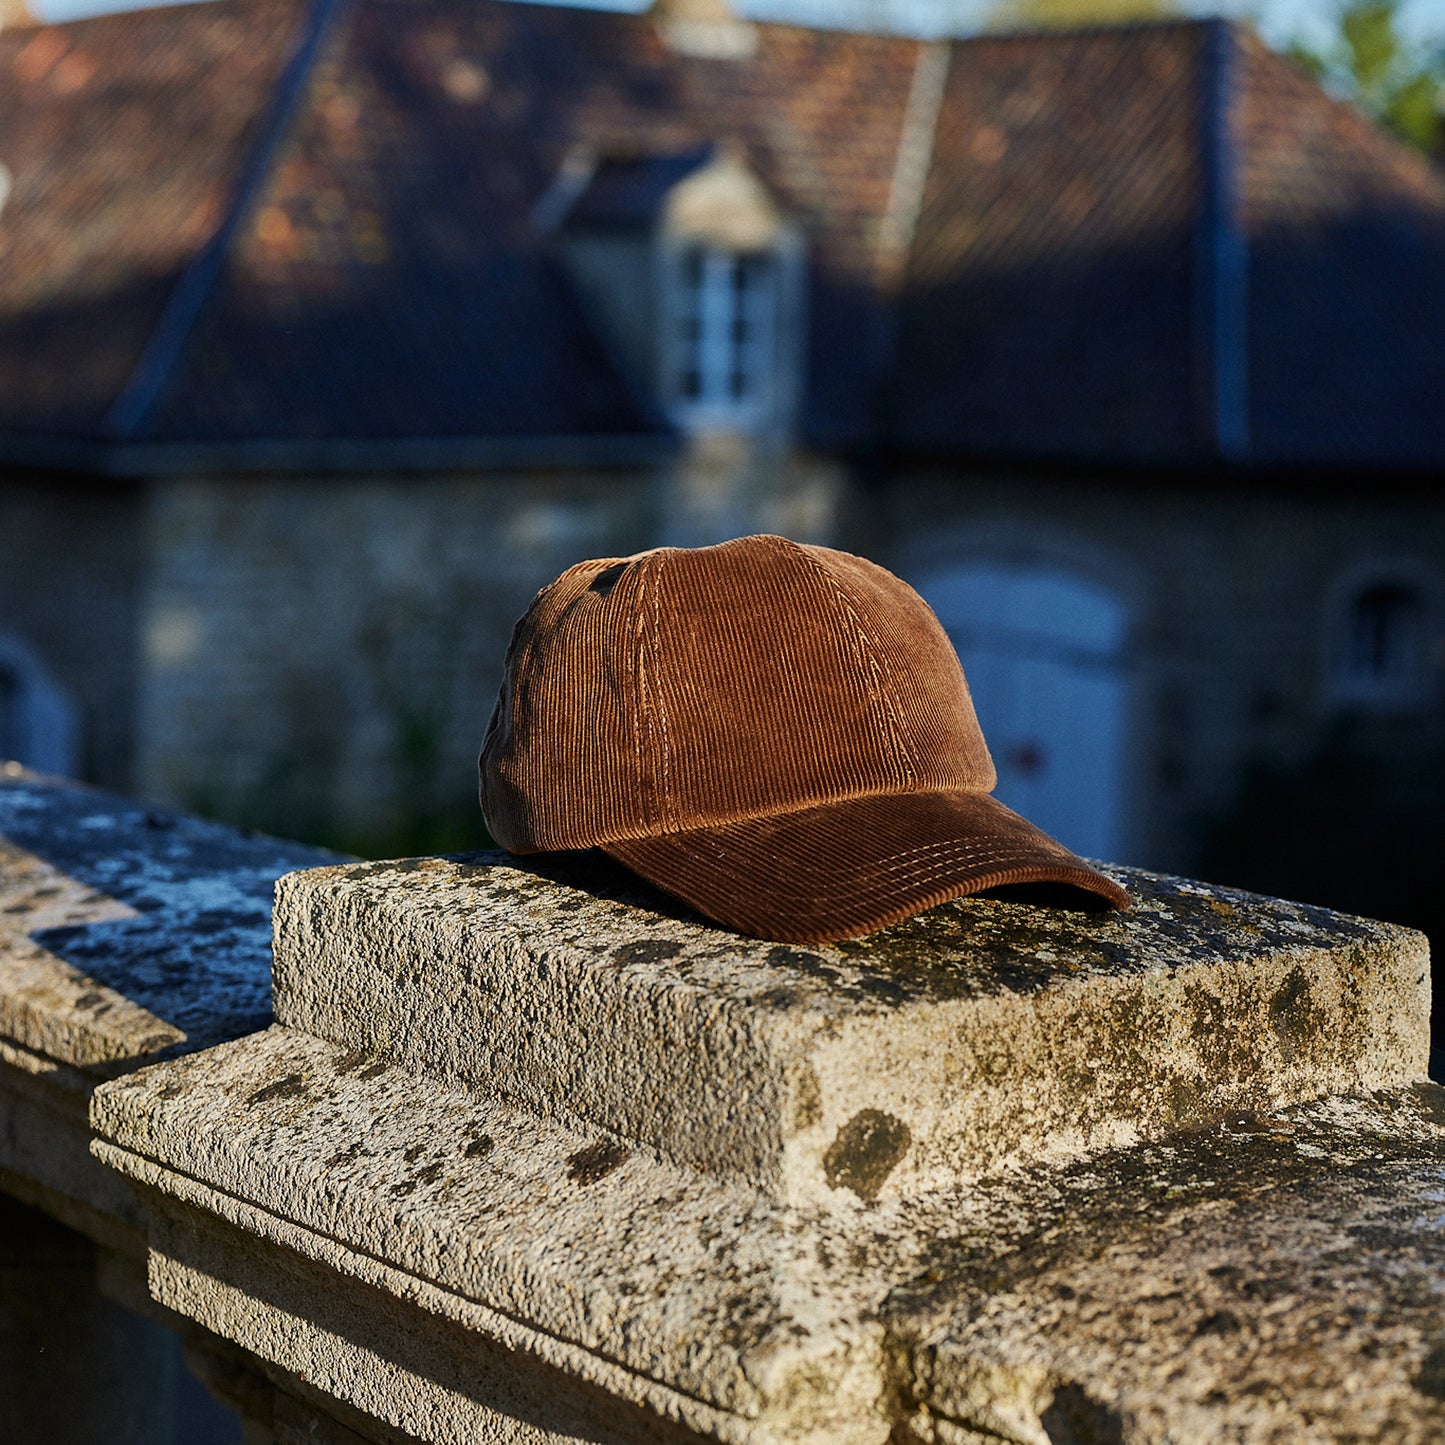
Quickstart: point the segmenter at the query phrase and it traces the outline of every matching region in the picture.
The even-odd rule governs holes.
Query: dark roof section
[[[902,305],[894,414],[897,439],[920,449],[1002,455],[1155,459],[1194,448],[1190,322],[1205,27],[1190,25],[1093,31],[1070,35],[989,37],[956,46],[945,92]]]
[[[526,165],[525,120],[503,109],[489,85],[489,51],[452,38],[450,11],[393,2],[344,8],[326,35],[296,119],[237,238],[173,381],[145,421],[143,437],[188,440],[261,436],[320,439],[616,437],[660,428],[622,379],[530,225],[537,180]]]
[[[169,298],[186,270],[225,221],[270,100],[298,40],[297,11],[291,0],[226,0],[219,4],[106,16],[62,26],[0,30],[0,156],[14,182],[0,219],[0,429],[90,438],[104,435],[106,414],[135,376]]]
[[[901,39],[761,26],[758,52],[744,63],[684,56],[667,49],[650,17],[475,0],[323,0],[308,13],[297,0],[222,0],[0,37],[0,135],[25,137],[6,157],[18,181],[0,228],[11,291],[0,293],[0,426],[14,455],[77,454],[73,442],[121,443],[150,466],[157,446],[178,445],[188,466],[204,444],[277,462],[291,442],[312,462],[322,441],[424,443],[417,455],[453,454],[467,436],[506,446],[532,437],[549,456],[584,436],[607,446],[663,427],[606,353],[533,224],[533,211],[569,154],[685,156],[730,141],[810,230],[812,355],[824,358],[809,389],[809,428],[820,441],[855,441],[867,424],[885,330],[874,261],[917,44]],[[47,256],[46,236],[66,238]]]
[[[651,154],[600,157],[591,163],[570,197],[557,197],[566,204],[558,209],[555,223],[586,230],[623,230],[629,232],[655,224],[670,193],[679,183],[714,157],[715,147],[708,144],[676,154]],[[567,181],[570,172],[566,169],[558,180]]]
[[[1242,33],[1234,121],[1240,156],[1239,194],[1247,244],[1248,384],[1251,455],[1261,463],[1445,465],[1445,175],[1422,156],[1403,146],[1348,105],[1326,99],[1305,73]]]
[[[479,0],[220,0],[0,34],[0,158],[16,181],[0,219],[0,428],[12,457],[76,456],[86,466],[186,464],[353,466],[368,454],[418,466],[642,456],[666,429],[605,346],[552,252],[537,209],[571,167],[587,180],[572,199],[585,225],[635,224],[710,146],[733,146],[807,234],[810,369],[803,425],[811,442],[835,448],[872,441],[933,455],[1119,462],[1417,463],[1445,457],[1436,338],[1445,333],[1445,180],[1238,28],[1210,21],[924,45],[912,40],[760,24],[747,59],[706,58],[669,49],[650,16]]]
[[[894,444],[922,452],[998,457],[1179,464],[1236,462],[1267,466],[1437,465],[1445,460],[1445,176],[1261,44],[1246,28],[1218,22],[1129,27],[1069,35],[983,38],[956,46],[901,310],[892,414]]]

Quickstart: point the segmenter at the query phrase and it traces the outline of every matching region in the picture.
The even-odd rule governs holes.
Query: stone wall
[[[217,478],[149,484],[144,677],[136,728],[138,787],[148,796],[302,835],[384,837],[403,815],[466,805],[481,737],[496,695],[511,625],[543,582],[579,557],[629,550],[649,495],[645,477],[606,475],[566,477]]]
[[[148,483],[140,696],[134,731],[137,787],[146,796],[280,832],[403,850],[438,845],[438,837],[415,831],[430,815],[444,845],[464,846],[480,837],[472,784],[476,756],[496,695],[512,625],[538,589],[575,561],[601,555],[625,555],[664,542],[704,543],[747,530],[779,530],[821,541],[832,535],[839,488],[836,466],[785,459],[775,475],[746,448],[698,445],[672,471],[466,476],[196,479]]]
[[[140,593],[144,573],[143,498],[137,486],[121,482],[10,475],[0,480],[0,664],[6,661],[9,646],[47,673],[75,708],[78,774],[119,789],[134,786],[133,729],[141,663],[138,652]]]
[[[1363,765],[1344,777],[1355,817],[1408,809],[1436,814],[1445,804],[1445,506],[1427,491],[1372,492],[1370,482],[1301,484],[1293,489],[1199,478],[1162,480],[939,472],[897,480],[878,492],[872,555],[908,578],[977,559],[1056,567],[1113,590],[1123,599],[1131,619],[1125,662],[1129,707],[1125,858],[1192,872],[1206,863],[1210,832],[1241,805],[1261,775],[1310,790],[1314,771],[1351,758]],[[1338,635],[1334,628],[1352,584],[1374,576],[1402,576],[1421,591],[1429,615],[1422,695],[1406,707],[1360,708],[1338,698],[1331,677]]]

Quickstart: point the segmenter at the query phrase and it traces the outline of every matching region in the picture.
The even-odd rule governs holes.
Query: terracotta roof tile
[[[981,453],[1136,458],[1176,455],[1191,446],[1190,303],[1192,240],[1198,182],[1201,27],[1191,25],[1095,31],[1046,39],[1035,36],[985,38],[955,46],[903,304],[895,413],[898,438],[912,447]]]
[[[649,16],[477,0],[220,0],[0,34],[0,157],[16,182],[0,217],[0,431],[164,441],[637,436],[661,425],[603,345],[533,220],[535,207],[577,148],[621,162],[609,175],[642,185],[650,163],[725,142],[737,148],[806,231],[810,282],[806,431],[825,446],[883,440],[935,453],[1177,463],[1219,456],[1220,365],[1236,367],[1247,460],[1413,459],[1445,453],[1434,352],[1445,329],[1445,180],[1238,29],[1198,22],[925,46],[910,40],[759,24],[756,53],[744,60],[703,59],[669,50]],[[1219,239],[1238,241],[1238,276],[1218,269]],[[1238,335],[1209,328],[1237,301]],[[927,104],[929,76],[942,77],[936,119]],[[912,163],[923,190],[909,203]]]
[[[1263,461],[1438,465],[1445,456],[1445,176],[1424,157],[1399,144],[1350,106],[1329,99],[1293,64],[1245,37],[1236,118],[1236,142],[1242,159],[1241,208],[1248,243],[1250,424],[1253,455]]]
[[[649,17],[527,5],[366,0],[341,17],[314,75],[306,103],[188,354],[189,364],[150,421],[156,435],[235,434],[269,424],[285,434],[315,435],[345,427],[354,435],[628,431],[650,424],[642,402],[628,394],[531,228],[531,213],[570,151],[583,144],[597,153],[677,154],[711,142],[735,142],[788,209],[805,219],[810,236],[814,354],[834,357],[811,389],[811,429],[832,438],[858,433],[879,358],[867,349],[878,333],[877,240],[917,45],[910,41],[761,26],[759,50],[747,63],[689,58],[666,49]]]
[[[222,224],[262,115],[296,38],[296,8],[287,0],[222,0],[203,7],[143,11],[63,25],[0,31],[0,157],[14,181],[0,218],[0,427],[97,435],[109,408],[132,377],[177,277]]]

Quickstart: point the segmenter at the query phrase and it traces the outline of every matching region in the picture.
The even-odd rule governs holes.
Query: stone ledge
[[[1114,869],[1136,899],[1128,914],[1080,913],[988,899],[961,899],[858,941],[807,949],[760,943],[706,925],[604,859],[523,861],[498,854],[321,869],[284,878],[277,888],[275,1002],[278,1022],[499,1097],[576,1128],[599,1128],[676,1161],[791,1201],[907,1196],[1036,1161],[1058,1163],[1216,1119],[1235,1108],[1267,1110],[1338,1091],[1383,1088],[1425,1077],[1429,998],[1428,952],[1424,937],[1401,928],[1132,870]]]
[[[1092,1439],[1196,1445],[1319,1440],[1431,1445],[1445,1437],[1445,1093],[1428,1084],[1366,1099],[1332,1099],[1270,1116],[1238,1116],[1222,1128],[1140,1148],[1033,1183],[1026,1212],[996,1211],[984,1227],[940,1231],[925,1271],[891,1295],[885,1317],[910,1367],[900,1391],[940,1440],[1003,1440],[1025,1445]]]
[[[253,1260],[280,1248],[321,1264],[351,1311],[364,1311],[379,1292],[649,1412],[717,1440],[875,1440],[878,1329],[863,1322],[852,1276],[831,1277],[817,1256],[844,1253],[831,1224],[804,1232],[799,1219],[762,1198],[543,1120],[295,1032],[279,1029],[128,1076],[98,1090],[93,1101],[94,1150],[103,1161],[198,1217],[230,1226],[217,1245],[237,1255],[228,1278],[246,1277]],[[269,1359],[317,1379],[271,1325],[257,1335],[233,1330],[237,1298],[218,1306],[187,1272],[156,1266],[153,1237],[152,1291],[160,1301]],[[412,1394],[383,1418],[428,1440],[468,1438],[458,1402],[427,1388],[426,1427],[411,1418]],[[327,1389],[362,1405],[337,1379]]]
[[[286,870],[335,860],[323,850],[248,835],[217,824],[145,807],[61,780],[0,763],[0,1187],[112,1249],[140,1256],[144,1246],[142,1216],[125,1182],[97,1165],[88,1152],[87,1108],[94,1084],[138,1065],[249,1033],[270,1018],[270,906],[274,879]]]
[[[1214,1126],[1056,1169],[1036,1168],[961,1191],[826,1210],[793,1209],[364,1056],[280,1028],[105,1084],[94,1096],[95,1152],[152,1194],[151,1289],[161,1302],[379,1422],[423,1441],[711,1439],[749,1445],[1002,1439],[1034,1445],[1094,1436],[1152,1445],[1354,1438],[1425,1443],[1444,1434],[1445,1251],[1438,1218],[1445,1187],[1445,1092],[1432,1085],[1233,1116]],[[599,1390],[618,1405],[598,1415]]]
[[[103,1077],[178,1048],[200,1048],[262,1028],[270,1021],[270,916],[275,879],[285,871],[337,861],[324,850],[253,835],[183,815],[144,807],[60,780],[7,768],[0,776],[0,1035],[34,1053]]]

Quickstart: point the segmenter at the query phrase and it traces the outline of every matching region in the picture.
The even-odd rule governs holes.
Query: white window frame
[[[711,426],[753,428],[764,422],[776,407],[777,362],[782,304],[783,256],[771,250],[738,251],[707,241],[681,239],[674,244],[665,299],[665,393],[673,420],[689,429]]]

